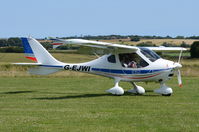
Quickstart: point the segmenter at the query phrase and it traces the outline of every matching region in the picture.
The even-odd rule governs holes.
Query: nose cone
[[[176,62],[174,64],[174,68],[178,68],[176,69],[182,68],[182,65]]]

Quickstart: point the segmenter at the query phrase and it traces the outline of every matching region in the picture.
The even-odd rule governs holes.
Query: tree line
[[[17,37],[13,38],[3,39],[0,39],[0,52],[7,53],[23,53],[24,51],[21,39]],[[47,49],[52,49],[52,46],[50,42],[41,42],[42,45]]]
[[[199,36],[192,36],[188,37],[180,36],[173,37],[169,36],[161,37],[163,36],[148,36],[132,35],[106,35],[92,36],[89,35],[85,36],[76,36],[66,37],[62,37],[62,39],[68,39],[73,38],[84,39],[99,40],[103,40],[120,39],[130,39],[132,41],[140,41],[140,39],[199,39]],[[14,37],[6,39],[0,39],[0,47],[12,47],[10,46],[22,47],[22,43],[20,38]],[[43,42],[42,44],[47,48],[51,48],[51,47],[48,42]],[[46,37],[45,39],[47,39]]]
[[[199,36],[191,36],[187,37],[183,36],[179,36],[173,37],[168,35],[166,36],[158,36],[152,35],[154,36],[149,36],[133,35],[100,35],[96,36],[86,35],[85,36],[81,35],[80,36],[76,36],[64,37],[61,38],[65,39],[75,38],[84,39],[100,40],[104,40],[119,39],[130,39],[128,38],[133,39],[133,38],[144,39],[199,39]]]
[[[199,36],[183,37],[185,36],[178,36],[174,38],[169,36],[164,37],[158,36],[145,36],[131,35],[127,36],[117,35],[108,35],[106,36],[82,36],[78,37],[78,36],[69,37],[65,37],[62,39],[76,38],[85,39],[102,40],[121,39],[125,39],[130,38],[131,41],[138,41],[141,39],[199,39]],[[16,37],[17,38],[0,39],[0,52],[17,53],[21,53],[24,51],[23,48],[22,44],[21,39]],[[199,58],[199,41],[195,41],[191,46],[187,44],[184,42],[183,41],[181,45],[178,46],[188,48],[190,47],[191,57],[194,58]],[[156,46],[156,45],[149,41],[150,42],[143,42],[138,44],[137,46],[148,46],[146,47],[152,46]],[[52,49],[52,46],[50,42],[41,42],[42,45],[48,50],[48,49]],[[176,47],[177,45],[170,44],[170,43],[165,42],[161,45],[167,47]],[[59,47],[60,50],[63,50],[70,49],[70,48],[65,46],[66,47]],[[71,47],[72,50],[73,49],[77,49],[77,47]]]

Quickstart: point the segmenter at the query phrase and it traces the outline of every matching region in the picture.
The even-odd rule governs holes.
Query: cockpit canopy
[[[140,52],[126,53],[120,53],[119,56],[119,60],[122,66],[126,68],[141,68],[145,67],[149,65],[150,61],[153,62],[161,58],[161,57],[151,50],[147,48],[140,47]],[[110,63],[116,63],[116,56],[112,54],[111,55],[107,57],[107,61]]]
[[[133,53],[125,53],[119,54],[119,59],[122,66],[128,68],[140,68],[145,67],[149,65],[147,61],[138,54],[135,52]],[[156,54],[156,53],[151,50],[147,48],[144,48],[140,47],[140,52],[147,58],[152,62],[153,62],[159,59],[160,57],[160,56]]]
[[[149,60],[153,62],[156,61],[156,60],[161,58],[158,54],[151,50],[147,48],[141,47],[139,47],[140,50],[142,54],[146,56]]]

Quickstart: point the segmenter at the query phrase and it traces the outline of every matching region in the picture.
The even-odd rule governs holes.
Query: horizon
[[[185,36],[181,35],[177,36],[172,36],[168,35],[164,36],[148,35],[123,35],[115,34],[112,34],[108,35],[81,35],[77,36],[79,35],[67,36],[61,36],[63,37],[56,36],[52,38],[78,38],[93,37],[101,37],[105,36],[103,37],[114,36],[119,36],[124,37],[137,36],[141,38],[139,39],[143,39],[145,37],[161,37],[163,38],[148,38],[150,39],[197,39],[199,38],[199,34],[198,36],[193,35],[195,36]],[[27,36],[20,36],[22,37],[18,36],[4,37],[0,37],[0,39],[4,39],[15,38],[28,37],[32,37],[38,39],[43,39],[51,37],[51,36],[38,37],[34,37],[34,36],[29,35]],[[176,38],[178,37],[185,37],[183,38]],[[189,38],[191,37],[198,37],[196,38]],[[167,37],[171,37],[172,38],[167,38]],[[147,38],[145,38],[147,39],[149,39]]]

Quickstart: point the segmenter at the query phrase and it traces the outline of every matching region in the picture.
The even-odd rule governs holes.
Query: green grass
[[[24,58],[24,54],[18,53],[0,53],[0,131],[5,132],[10,131],[23,132],[36,132],[40,131],[49,132],[61,131],[66,132],[102,132],[133,132],[139,131],[143,132],[148,131],[152,132],[153,131],[199,131],[199,89],[197,88],[199,84],[199,59],[183,59],[182,62],[183,66],[182,71],[184,88],[178,88],[176,77],[169,81],[168,85],[172,87],[175,93],[170,97],[163,97],[152,92],[153,89],[159,88],[159,84],[153,83],[146,84],[144,83],[138,83],[148,91],[144,96],[138,96],[126,93],[122,96],[115,96],[103,92],[113,86],[113,80],[101,77],[81,73],[64,71],[48,76],[32,76],[26,73],[27,67],[10,65],[10,63],[17,62],[33,62]],[[71,63],[88,61],[96,58],[95,56],[74,54],[70,53],[53,53],[54,57],[61,61]],[[126,90],[133,88],[129,83],[122,82],[120,85]]]
[[[197,87],[199,84],[199,79],[196,77],[183,77],[184,84],[184,88],[178,88],[176,79],[174,78],[168,82],[169,86],[173,87],[174,93],[171,97],[160,96],[152,92],[152,90],[159,87],[159,84],[153,83],[146,84],[141,82],[140,85],[145,87],[148,92],[142,96],[136,96],[132,94],[126,94],[123,96],[114,96],[103,92],[113,86],[113,80],[100,77],[73,77],[59,78],[35,77],[0,77],[0,131],[33,132],[43,131],[50,132],[60,131],[67,132],[102,132],[114,132],[151,131],[199,131],[199,90]],[[121,85],[125,90],[131,89],[131,84],[122,82]]]

